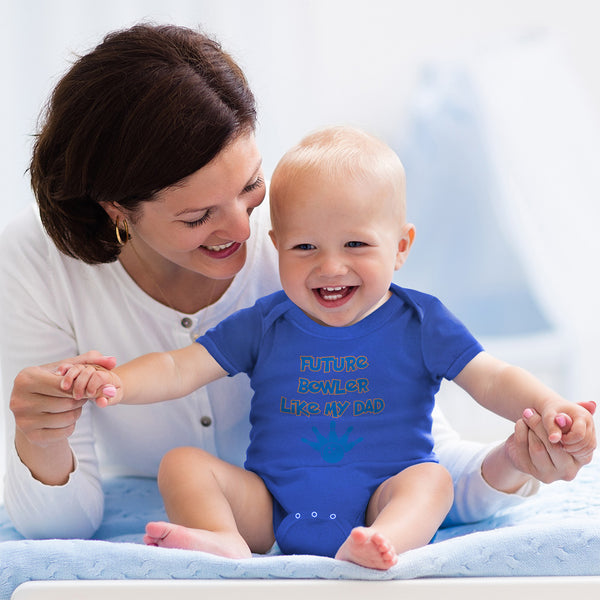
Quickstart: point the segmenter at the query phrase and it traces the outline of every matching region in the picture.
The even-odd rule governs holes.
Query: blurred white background
[[[258,138],[268,177],[282,152],[307,132],[325,124],[349,122],[384,138],[398,151],[407,166],[409,214],[419,231],[412,256],[397,280],[439,295],[493,351],[530,369],[573,399],[596,399],[595,373],[600,337],[596,307],[598,303],[598,203],[600,75],[599,1],[591,0],[177,0],[2,0],[2,73],[0,159],[2,186],[0,229],[31,200],[26,172],[36,120],[49,92],[75,55],[95,47],[105,33],[142,20],[196,26],[217,37],[245,69],[260,106]],[[480,420],[481,415],[471,402],[445,394],[441,402],[457,402],[455,422],[466,435],[485,440],[508,431],[505,423]]]
[[[474,42],[538,31],[548,31],[559,38],[576,73],[596,106],[600,106],[600,40],[597,34],[600,4],[593,0],[253,0],[65,0],[2,0],[2,117],[1,158],[4,198],[0,206],[0,224],[31,198],[25,172],[37,117],[52,87],[76,54],[84,52],[96,45],[107,31],[122,28],[144,19],[198,27],[216,36],[243,66],[255,91],[260,107],[260,141],[268,173],[282,152],[310,129],[332,122],[352,122],[386,138],[397,137],[424,61],[449,54]]]

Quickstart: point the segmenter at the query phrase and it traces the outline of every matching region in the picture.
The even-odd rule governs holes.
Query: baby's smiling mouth
[[[337,286],[333,287],[323,287],[315,289],[315,293],[324,301],[329,302],[333,302],[338,301],[344,298],[350,294],[356,289],[356,286]]]

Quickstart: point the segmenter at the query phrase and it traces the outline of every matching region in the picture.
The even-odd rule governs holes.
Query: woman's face
[[[212,279],[230,279],[240,271],[246,260],[246,241],[250,235],[249,216],[253,209],[261,203],[265,196],[265,184],[262,169],[262,162],[253,133],[241,136],[229,145],[208,164],[183,180],[178,185],[163,190],[157,194],[156,200],[143,203],[134,220],[129,217],[129,228],[136,251],[143,255],[144,260],[154,265],[165,266],[164,261]]]

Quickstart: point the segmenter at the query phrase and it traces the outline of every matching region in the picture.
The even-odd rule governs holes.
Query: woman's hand
[[[85,398],[75,400],[70,392],[61,390],[60,386],[61,376],[55,371],[63,361],[42,366],[25,368],[16,376],[10,400],[10,408],[14,415],[16,424],[15,445],[21,461],[28,467],[35,478],[49,485],[58,485],[64,483],[73,469],[73,458],[67,439],[73,432],[86,400]],[[115,368],[116,360],[112,357],[106,357],[98,352],[92,351],[67,360],[72,364],[97,364],[109,369]]]
[[[70,436],[81,413],[82,406],[86,401],[85,397],[74,401],[71,392],[62,390],[60,386],[61,376],[55,371],[60,363],[54,363],[38,367],[30,367],[21,371],[15,379],[10,401],[10,408],[14,415],[17,429],[21,431],[30,442],[43,447]],[[117,361],[112,357],[107,357],[95,351],[92,351],[67,360],[71,364],[97,364],[107,369],[113,369]]]
[[[520,420],[515,425],[515,434],[507,440],[509,457],[517,469],[534,477],[545,484],[560,480],[570,481],[576,476],[581,467],[591,461],[593,454],[593,449],[584,453],[575,453],[566,450],[562,444],[550,443],[547,439],[547,434],[541,416],[531,410],[528,417]],[[580,404],[593,415],[595,411],[596,405],[590,402]],[[563,433],[567,433],[571,426],[568,422]]]
[[[505,442],[490,452],[482,463],[482,476],[493,488],[509,493],[515,492],[532,477],[544,483],[549,483],[560,480],[571,481],[582,467],[592,460],[592,453],[581,455],[568,453],[561,444],[550,443],[540,415],[531,410],[528,417],[518,420],[515,424],[515,431]],[[579,403],[593,415],[597,406],[592,402]]]

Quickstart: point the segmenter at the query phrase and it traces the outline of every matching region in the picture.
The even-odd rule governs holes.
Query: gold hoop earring
[[[115,223],[115,233],[118,245],[122,247],[125,245],[130,238],[128,227],[128,223],[126,219],[123,219],[123,238],[121,230],[119,226],[119,218],[117,215]]]

